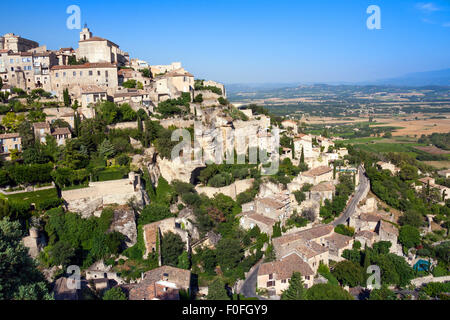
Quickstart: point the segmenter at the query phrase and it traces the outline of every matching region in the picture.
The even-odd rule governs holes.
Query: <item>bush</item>
[[[44,211],[48,210],[52,208],[55,208],[63,204],[63,203],[62,199],[56,198],[51,198],[47,199],[44,199],[40,201],[35,203],[36,210],[40,211]]]

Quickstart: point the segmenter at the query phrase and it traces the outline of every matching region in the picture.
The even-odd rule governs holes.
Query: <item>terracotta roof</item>
[[[33,123],[34,130],[35,129],[50,129],[50,125],[46,122],[35,122],[37,123]]]
[[[399,234],[399,230],[392,224],[383,220],[381,220],[380,223],[380,230],[382,230],[387,233],[391,234],[395,234],[397,237]]]
[[[281,237],[276,238],[272,240],[274,245],[283,245],[293,241],[299,240],[301,239],[306,240],[310,240],[322,237],[329,234],[333,231],[333,226],[329,225],[323,225],[321,226],[315,227],[308,229],[296,232],[297,233],[288,234]]]
[[[245,215],[248,218],[262,223],[270,227],[271,227],[276,224],[276,220],[270,218],[256,213],[252,213]]]
[[[82,86],[81,89],[82,94],[89,93],[102,93],[107,91],[105,90],[100,87],[96,85],[85,85],[87,86]]]
[[[179,77],[184,76],[193,77],[195,76],[186,71],[176,70],[169,72],[164,74],[160,76],[161,78],[170,77]]]
[[[0,50],[0,54],[2,53],[6,53],[13,52],[11,50],[7,49],[2,49],[4,50]]]
[[[280,260],[261,264],[261,265],[258,271],[258,276],[273,274],[274,280],[283,280],[291,278],[292,274],[295,272],[300,272],[304,276],[310,276],[314,275],[314,273],[310,266],[301,259],[297,254],[294,253]]]
[[[372,239],[376,237],[378,235],[374,232],[365,230],[363,230],[358,232],[353,236],[358,237],[363,237],[367,239]]]
[[[62,65],[54,66],[50,69],[53,70],[58,70],[77,69],[97,68],[117,68],[117,65],[109,63],[85,63],[87,64],[79,65]]]
[[[381,220],[382,218],[379,214],[373,213],[361,213],[359,217],[359,219],[364,221],[371,222],[377,222]]]
[[[113,98],[125,97],[129,97],[140,96],[148,94],[147,92],[143,91],[138,91],[136,92],[128,92],[118,93],[114,94]]]
[[[179,300],[179,289],[174,287],[170,286],[170,283],[161,282],[156,282],[144,283],[132,286],[130,290],[128,295],[130,300]]]
[[[312,187],[311,190],[313,192],[321,192],[332,191],[334,192],[336,188],[332,182],[323,182],[319,184]]]
[[[62,127],[64,128],[55,128],[53,132],[52,131],[52,135],[62,135],[66,134],[69,135],[71,134],[70,130],[66,127]]]
[[[118,45],[111,41],[97,36],[94,36],[90,38],[85,40],[81,40],[78,42],[82,42],[99,41],[107,41],[114,45],[114,46],[119,47]]]
[[[325,247],[313,241],[306,241],[302,243],[295,247],[294,251],[298,252],[299,254],[307,259],[309,259],[313,257],[321,254],[328,251],[329,250]]]
[[[270,198],[259,198],[261,199],[257,199],[257,201],[262,203],[266,206],[271,207],[274,209],[279,209],[283,208],[286,204],[283,203],[277,200]]]
[[[428,184],[426,183],[433,181],[431,180],[435,180],[433,178],[429,177],[426,177],[418,179],[419,181],[425,184]]]
[[[333,171],[333,169],[327,166],[321,166],[307,171],[302,174],[303,175],[309,177],[314,177],[322,175]]]
[[[0,134],[0,139],[4,139],[19,138],[20,136],[20,134],[18,133],[8,133],[4,134]]]
[[[148,271],[144,274],[144,278],[140,283],[144,282],[148,283],[151,282],[155,282],[163,280],[164,276],[167,275],[167,281],[172,282],[180,289],[186,289],[190,288],[191,276],[191,271],[170,266],[161,266],[161,267]]]
[[[326,240],[332,244],[337,248],[343,248],[347,246],[349,246],[348,245],[352,239],[351,237],[343,235],[338,233],[335,233],[330,236],[324,239]]]

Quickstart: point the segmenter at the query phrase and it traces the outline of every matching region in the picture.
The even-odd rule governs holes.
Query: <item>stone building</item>
[[[52,90],[56,92],[59,97],[62,98],[64,89],[69,89],[70,93],[77,98],[81,97],[82,87],[86,86],[95,85],[107,90],[108,93],[112,93],[118,87],[117,66],[110,63],[87,63],[82,65],[55,66],[51,68],[51,74]]]
[[[263,215],[257,213],[253,211],[245,212],[241,215],[239,222],[241,227],[246,230],[250,230],[256,226],[258,226],[261,232],[265,233],[271,236],[273,232],[273,227],[277,221]]]
[[[20,151],[22,150],[21,143],[21,138],[19,134],[20,133],[7,133],[5,134],[0,134],[0,146],[1,156],[5,158],[7,160],[11,160],[10,154],[11,155],[11,150],[16,150]]]
[[[91,104],[95,104],[99,102],[107,101],[108,99],[107,91],[104,89],[96,85],[89,85],[85,86],[81,86],[81,106],[83,107],[87,107]]]
[[[335,192],[336,188],[332,182],[326,181],[328,182],[323,182],[313,186],[310,191],[310,195],[309,198],[321,204],[327,199],[331,201]]]
[[[109,40],[95,36],[93,36],[92,32],[85,26],[80,33],[79,47],[76,51],[77,60],[78,59],[86,58],[90,63],[109,63],[116,64],[122,66],[129,62],[129,55],[125,52],[120,49],[118,45]]]
[[[327,166],[320,166],[302,173],[301,173],[299,177],[300,179],[300,183],[303,184],[308,183],[314,185],[318,184],[322,182],[331,181],[333,180],[333,169]]]
[[[302,151],[303,149],[304,157],[306,158],[310,158],[314,156],[313,151],[312,144],[312,140],[311,136],[303,134],[298,134],[294,140],[294,143],[295,157],[300,160]]]
[[[29,50],[35,48],[39,47],[39,44],[37,42],[23,38],[18,35],[16,35],[13,33],[8,33],[0,37],[0,50],[10,50],[14,52],[24,52]]]
[[[378,168],[382,170],[388,170],[394,175],[400,171],[400,169],[393,164],[389,162],[386,162],[380,161],[376,163]]]
[[[314,282],[314,272],[307,263],[305,263],[296,253],[291,253],[291,254],[277,261],[265,263],[262,263],[258,271],[257,280],[257,287],[260,289],[267,289],[269,296],[281,295],[284,290],[288,289],[289,285],[289,281],[294,272],[299,272],[302,276],[303,281],[306,288],[310,288]]]
[[[282,127],[289,131],[290,129],[292,133],[296,135],[298,132],[298,126],[297,121],[291,120],[285,120],[281,122]]]
[[[143,279],[137,284],[127,285],[128,296],[129,300],[180,300],[179,291],[182,290],[189,293],[191,289],[191,271],[168,266],[161,266],[161,267],[148,271],[143,275]]]

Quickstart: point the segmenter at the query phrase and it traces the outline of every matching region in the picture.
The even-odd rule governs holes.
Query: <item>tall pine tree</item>
[[[292,275],[291,279],[289,281],[289,288],[283,292],[281,296],[281,300],[306,300],[307,298],[307,291],[305,287],[304,286],[301,273],[295,271]]]

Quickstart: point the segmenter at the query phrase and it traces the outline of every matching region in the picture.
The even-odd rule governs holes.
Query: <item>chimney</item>
[[[169,277],[168,273],[163,273],[162,280],[164,281],[168,281],[168,275]]]

